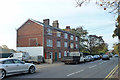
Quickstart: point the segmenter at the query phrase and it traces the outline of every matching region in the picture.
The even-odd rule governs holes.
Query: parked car
[[[109,55],[106,55],[106,54],[102,56],[102,60],[110,60],[110,59]]]
[[[85,56],[85,61],[87,62],[91,61],[91,57],[87,56]]]
[[[94,59],[96,60],[100,59],[100,56],[98,55],[94,55]]]
[[[100,57],[101,60],[103,55],[99,55]]]
[[[118,54],[115,54],[114,57],[118,57]]]
[[[87,55],[89,56],[91,61],[94,61],[95,60],[93,56],[91,55]]]
[[[31,73],[35,73],[35,65],[30,63],[26,63],[23,61],[17,59],[9,58],[1,58],[0,61],[0,67],[1,73],[0,78],[2,79],[6,76],[10,74],[10,75],[13,74],[19,73],[23,73],[27,72],[33,74]]]
[[[113,57],[113,54],[111,53],[110,52],[109,57]]]
[[[88,55],[85,57],[85,61],[89,62],[90,61],[94,61],[94,57],[92,55]]]

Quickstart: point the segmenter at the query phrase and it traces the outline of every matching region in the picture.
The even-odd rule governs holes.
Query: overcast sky
[[[113,42],[114,43],[118,41],[117,38],[112,38],[113,31],[115,28],[115,18],[113,14],[108,13],[108,11],[104,11],[103,8],[100,7],[94,4],[95,3],[86,4],[81,7],[75,7],[76,5],[75,0],[0,0],[0,39],[0,46],[2,45],[6,45],[10,48],[16,49],[16,29],[20,27],[23,23],[29,19],[29,18],[37,20],[41,22],[43,22],[43,19],[49,18],[50,20],[50,24],[52,24],[52,21],[57,20],[59,21],[60,28],[64,28],[68,25],[72,27],[70,28],[75,28],[79,26],[84,26],[83,28],[87,30],[88,30],[89,34],[93,34],[97,35],[102,36],[106,43],[108,43],[109,47],[109,49],[112,49]]]

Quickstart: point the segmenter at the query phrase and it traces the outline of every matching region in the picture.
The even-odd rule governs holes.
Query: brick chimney
[[[53,21],[52,26],[58,28],[59,28],[59,25],[58,20],[54,20],[56,21]]]
[[[66,26],[66,27],[65,31],[70,32],[71,28],[70,30],[70,26]]]
[[[45,25],[49,25],[49,19],[44,19],[43,22]]]

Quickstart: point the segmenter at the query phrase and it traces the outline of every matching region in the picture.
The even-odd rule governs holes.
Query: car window
[[[2,64],[14,64],[13,60],[6,60],[2,62],[4,63]]]
[[[22,62],[20,60],[14,59],[14,63],[17,64],[21,64]]]

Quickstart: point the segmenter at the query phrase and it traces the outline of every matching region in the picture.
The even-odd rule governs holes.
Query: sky
[[[33,19],[38,21],[43,22],[43,19],[50,19],[50,25],[52,25],[52,23],[54,20],[58,20],[59,24],[59,28],[63,29],[64,28],[67,26],[71,26],[71,28],[76,28],[80,26],[83,26],[83,29],[86,29],[90,35],[95,35],[102,36],[106,43],[108,43],[109,47],[109,49],[112,49],[113,43],[119,42],[117,38],[112,38],[113,31],[115,28],[115,15],[113,14],[108,13],[109,11],[110,10],[106,10],[106,11],[101,7],[95,4],[93,0],[93,2],[84,4],[82,7],[76,7],[76,3],[75,0],[0,0],[0,39],[0,46],[2,45],[6,45],[10,48],[12,49],[16,49],[16,29],[18,29],[23,23],[29,19]]]

